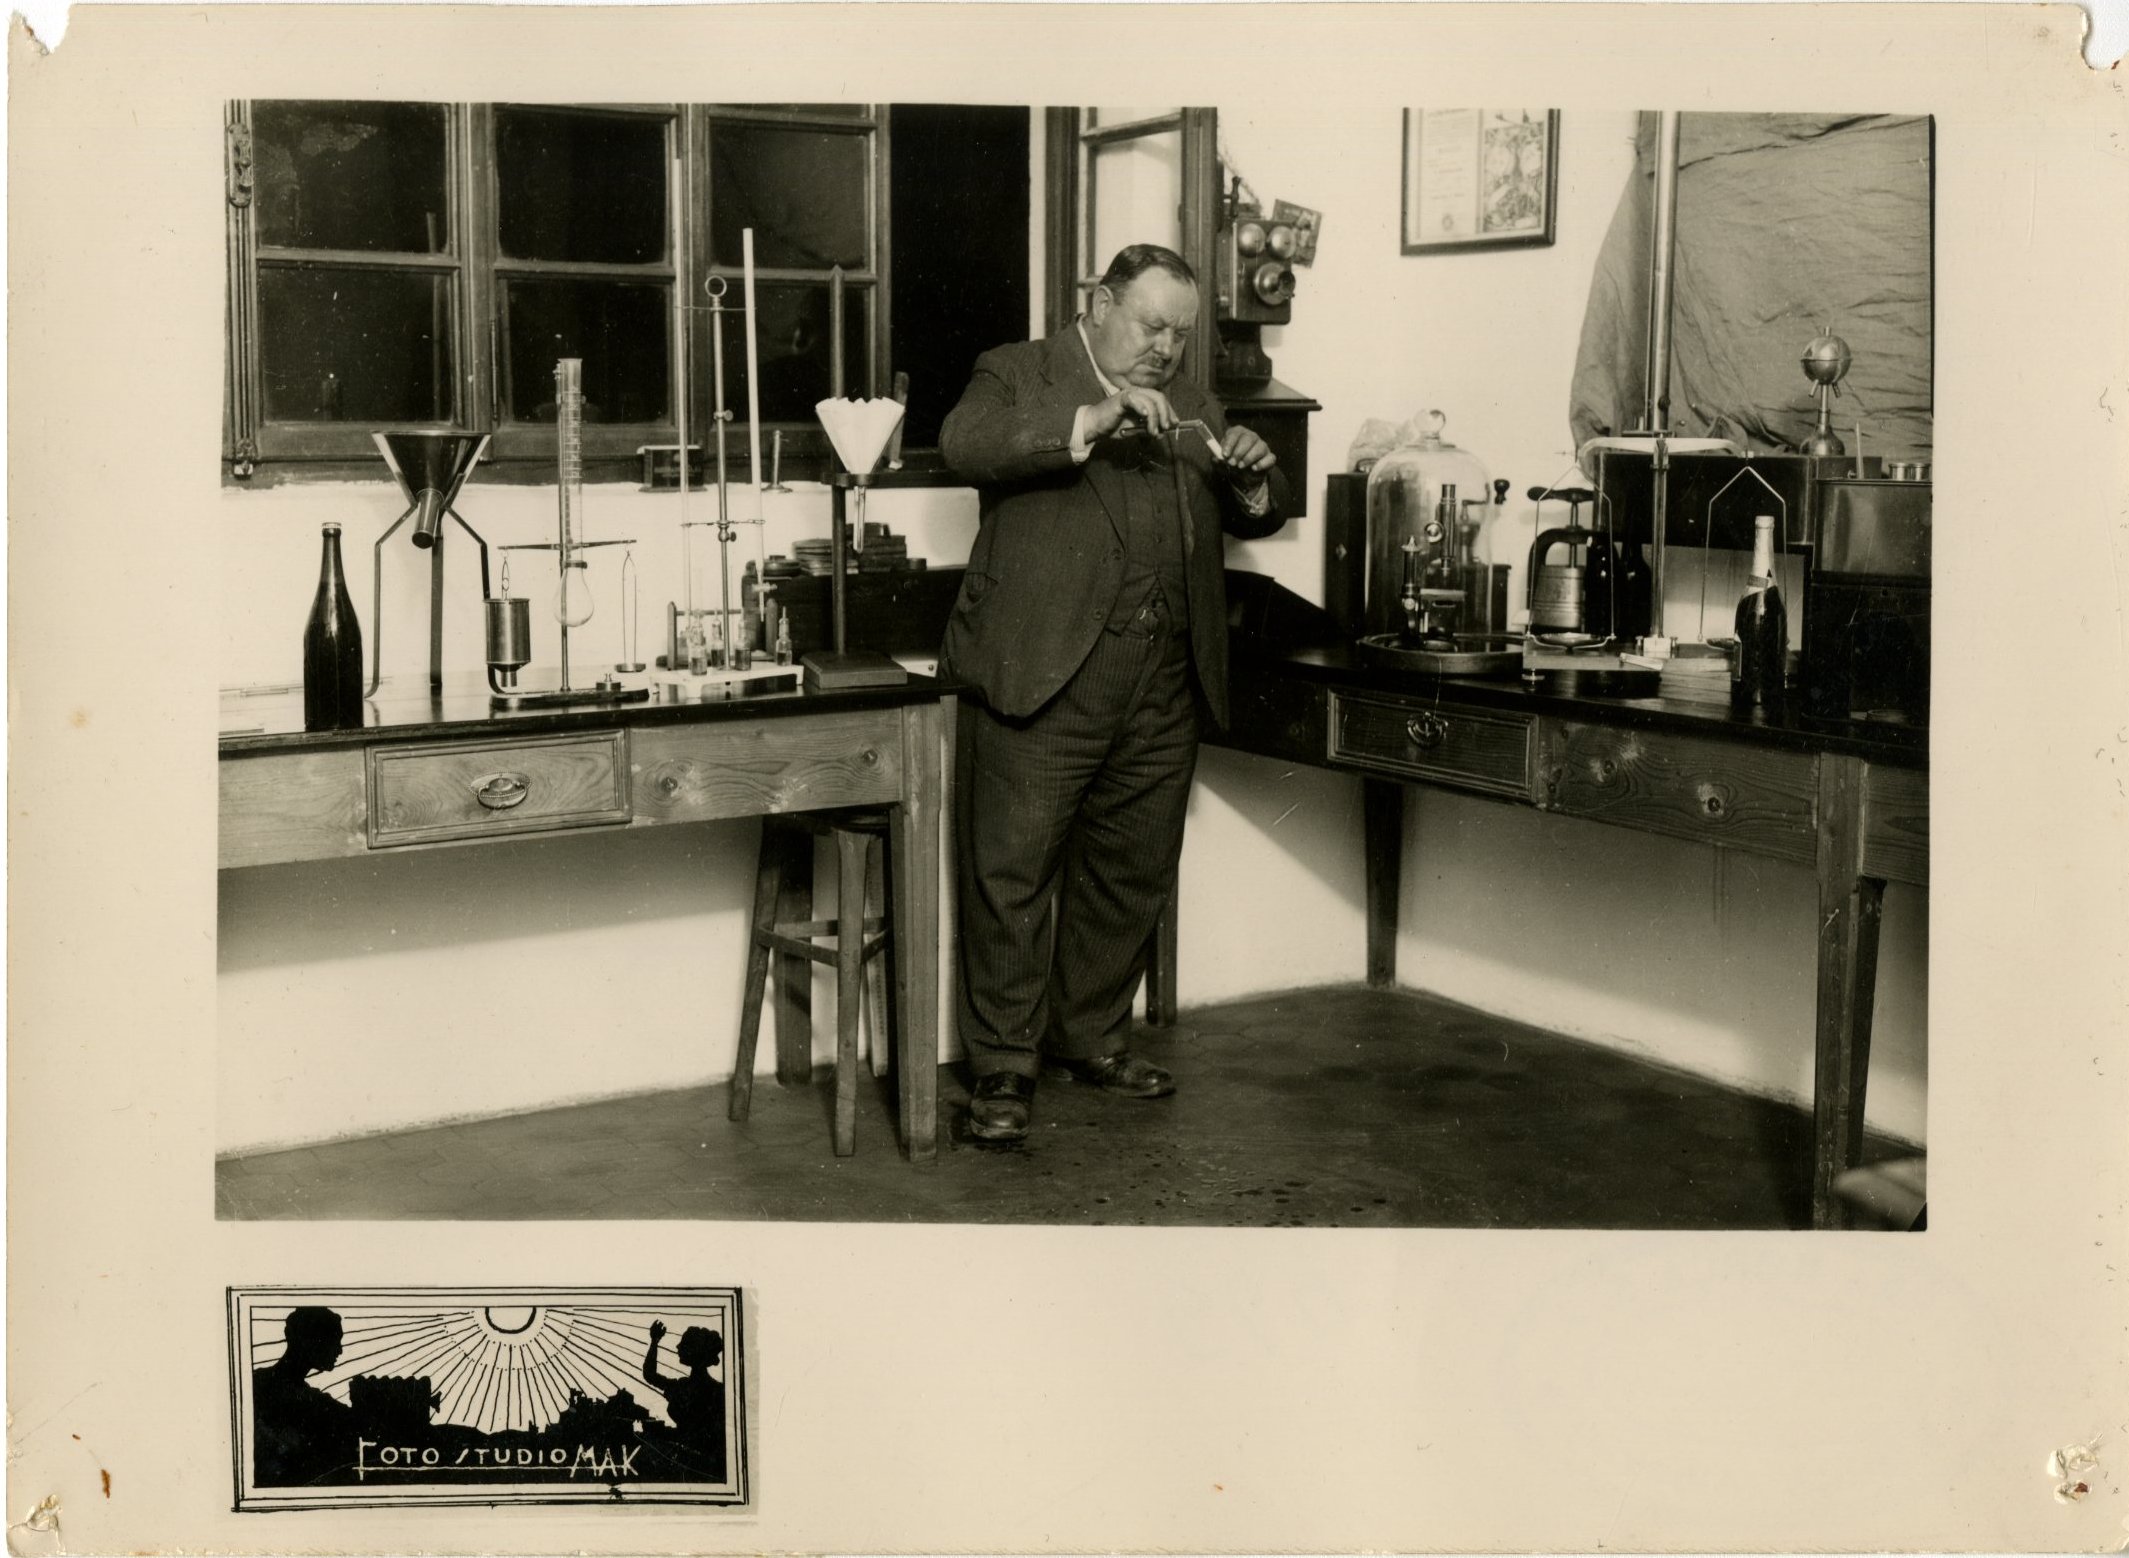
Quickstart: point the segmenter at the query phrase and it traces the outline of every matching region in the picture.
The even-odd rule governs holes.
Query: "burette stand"
[[[847,645],[847,594],[849,493],[856,491],[858,522],[863,523],[864,495],[874,478],[841,470],[829,478],[831,493],[831,619],[834,650],[813,652],[804,657],[805,684],[810,690],[900,685],[908,681],[908,673],[888,655],[876,651],[852,650]]]

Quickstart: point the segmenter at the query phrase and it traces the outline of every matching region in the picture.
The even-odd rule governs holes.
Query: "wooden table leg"
[[[811,1005],[813,963],[807,958],[781,951],[775,956],[777,1080],[785,1086],[810,1084],[812,1074],[812,1038]],[[813,918],[814,840],[810,833],[797,827],[774,829],[779,884],[774,920],[786,924],[807,922]]]
[[[1832,1189],[1838,1176],[1861,1162],[1884,881],[1862,874],[1866,764],[1860,759],[1825,755],[1819,759],[1817,872],[1819,901],[1812,1183],[1812,1223],[1815,1228],[1843,1227],[1848,1220]]]
[[[912,1161],[934,1161],[937,1149],[937,1106],[941,834],[944,770],[945,721],[952,717],[951,699],[906,709],[903,715],[904,796],[892,812],[890,885],[894,900],[893,954],[898,1014],[898,1042],[904,1047],[897,1068],[902,1137]]]
[[[1371,987],[1387,987],[1396,985],[1396,952],[1404,829],[1404,787],[1396,781],[1368,778],[1363,780],[1364,835],[1366,896],[1366,980]]]
[[[1178,948],[1179,879],[1171,883],[1168,896],[1158,917],[1148,949],[1146,968],[1146,1017],[1150,1026],[1173,1027],[1177,1020],[1179,999],[1177,984]]]

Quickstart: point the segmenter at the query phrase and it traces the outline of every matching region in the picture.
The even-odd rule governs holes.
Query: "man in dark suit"
[[[1137,244],[1116,255],[1080,321],[1051,338],[988,351],[940,435],[945,461],[981,489],[981,525],[941,652],[941,671],[974,689],[961,703],[956,776],[961,988],[957,1022],[975,1077],[969,1129],[979,1140],[1012,1141],[1026,1136],[1037,1073],[1080,1081],[1130,1098],[1172,1093],[1170,1074],[1127,1052],[1130,1012],[1151,930],[1175,877],[1202,713],[1224,725],[1227,712],[1223,531],[1254,538],[1279,528],[1284,491],[1268,446],[1250,429],[1226,426],[1218,404],[1178,373],[1200,309],[1194,274],[1176,253]]]

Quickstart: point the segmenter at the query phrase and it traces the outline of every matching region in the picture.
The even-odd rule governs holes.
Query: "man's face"
[[[1161,389],[1175,377],[1198,316],[1198,293],[1194,285],[1155,267],[1145,271],[1113,294],[1107,287],[1097,287],[1089,310],[1087,336],[1094,360],[1111,383]]]

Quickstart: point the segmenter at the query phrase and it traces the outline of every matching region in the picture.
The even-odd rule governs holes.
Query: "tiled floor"
[[[802,1089],[758,1082],[749,1121],[728,1123],[720,1085],[228,1159],[218,1164],[218,1211],[223,1218],[648,1218],[1282,1226],[1765,1228],[1808,1225],[1809,1118],[1804,1112],[1412,992],[1345,986],[1275,994],[1186,1012],[1176,1030],[1143,1032],[1137,1048],[1177,1074],[1178,1094],[1155,1102],[1116,1099],[1067,1082],[1042,1085],[1028,1143],[1007,1150],[969,1143],[960,1120],[967,1093],[957,1068],[941,1069],[942,1143],[936,1165],[913,1166],[895,1148],[888,1086],[861,1086],[858,1156],[838,1161],[830,1150],[827,1076]]]

